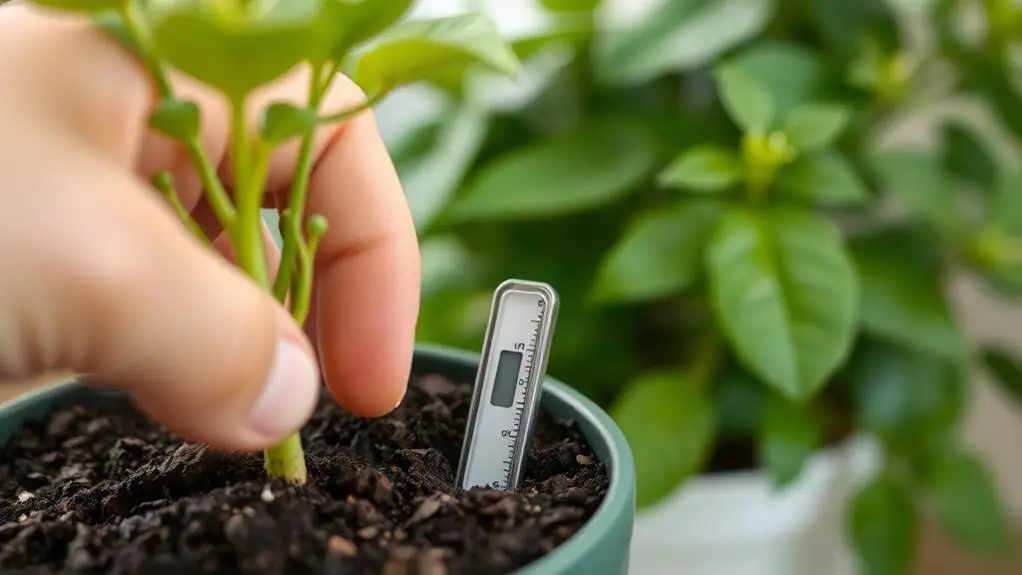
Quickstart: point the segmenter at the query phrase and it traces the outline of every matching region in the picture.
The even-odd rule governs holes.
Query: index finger
[[[379,416],[392,410],[404,395],[410,370],[419,305],[420,263],[416,232],[397,172],[388,154],[372,113],[367,110],[321,137],[315,167],[310,180],[305,214],[322,214],[330,224],[317,252],[313,314],[322,372],[333,396],[344,408],[363,416]],[[349,79],[339,76],[324,106],[326,112],[350,108],[364,102],[365,96]]]

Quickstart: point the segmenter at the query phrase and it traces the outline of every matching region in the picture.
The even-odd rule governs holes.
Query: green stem
[[[231,103],[231,114],[232,152],[234,156],[235,170],[235,194],[238,213],[236,223],[230,230],[234,243],[238,265],[259,285],[265,288],[270,287],[264,249],[260,212],[262,200],[264,179],[260,173],[265,154],[261,147],[257,151],[253,146],[246,120],[247,100],[241,99]]]
[[[300,228],[300,223],[304,218],[304,209],[313,160],[315,130],[311,130],[302,137],[295,173],[293,177],[288,207],[280,214],[281,232],[283,244],[278,274],[273,287],[274,297],[283,304],[292,285],[294,270],[299,245],[303,240],[297,232]],[[313,110],[318,109],[322,98],[331,83],[332,76],[323,77],[324,66],[314,65],[309,81],[308,107]],[[290,224],[296,232],[290,238],[286,230]]]
[[[270,476],[282,478],[293,483],[304,483],[307,478],[307,469],[300,434],[294,433],[275,445],[265,450],[264,455],[264,468]]]
[[[203,231],[197,222],[181,203],[171,176],[169,172],[159,172],[153,179],[153,185],[161,192],[165,199],[177,215],[186,225],[197,239],[208,245],[212,243]]]
[[[280,228],[283,246],[281,252],[280,262],[272,290],[276,300],[283,305],[286,301],[294,272],[294,263],[296,248],[296,242],[301,240],[289,239],[287,230],[293,223],[291,219],[289,209],[285,209],[280,214]]]
[[[282,234],[291,243],[295,251],[295,265],[297,273],[292,276],[291,281],[292,293],[291,312],[297,324],[302,325],[307,318],[311,293],[312,262],[309,248],[302,236],[297,224],[292,218],[282,221]]]
[[[219,179],[214,166],[205,153],[198,137],[190,137],[183,142],[192,163],[198,171],[205,195],[210,206],[222,227],[227,229],[233,225],[235,210],[225,189]],[[144,21],[136,1],[128,1],[120,12],[127,31],[134,40],[145,65],[152,74],[161,98],[171,99],[175,96],[164,66],[158,57],[153,45],[151,34]]]

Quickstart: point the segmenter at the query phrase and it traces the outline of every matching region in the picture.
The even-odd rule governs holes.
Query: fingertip
[[[343,266],[326,268],[320,282],[317,324],[317,338],[323,374],[330,393],[341,406],[359,416],[376,417],[387,414],[397,406],[405,395],[412,364],[419,302],[417,282],[405,275],[408,268],[400,265],[401,258],[384,250],[379,253],[368,253],[346,260]],[[363,276],[363,282],[340,282],[350,274]]]

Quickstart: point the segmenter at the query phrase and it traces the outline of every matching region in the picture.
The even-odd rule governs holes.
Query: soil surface
[[[51,574],[344,574],[421,575],[506,573],[545,555],[574,534],[598,508],[608,488],[607,475],[572,425],[550,420],[545,413],[538,419],[522,492],[506,493],[478,488],[460,493],[454,481],[472,389],[436,376],[415,377],[401,406],[386,418],[359,419],[338,408],[325,391],[316,415],[302,431],[311,480],[298,488],[265,479],[260,454],[224,454],[174,437],[124,402],[63,410],[14,437],[0,452],[0,574]]]

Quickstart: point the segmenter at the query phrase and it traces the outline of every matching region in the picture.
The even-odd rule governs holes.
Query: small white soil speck
[[[261,493],[261,500],[266,503],[269,503],[275,500],[275,496],[269,486],[266,486]]]
[[[20,492],[17,497],[19,502],[23,503],[28,501],[33,498],[34,498],[34,494],[27,492]]]

